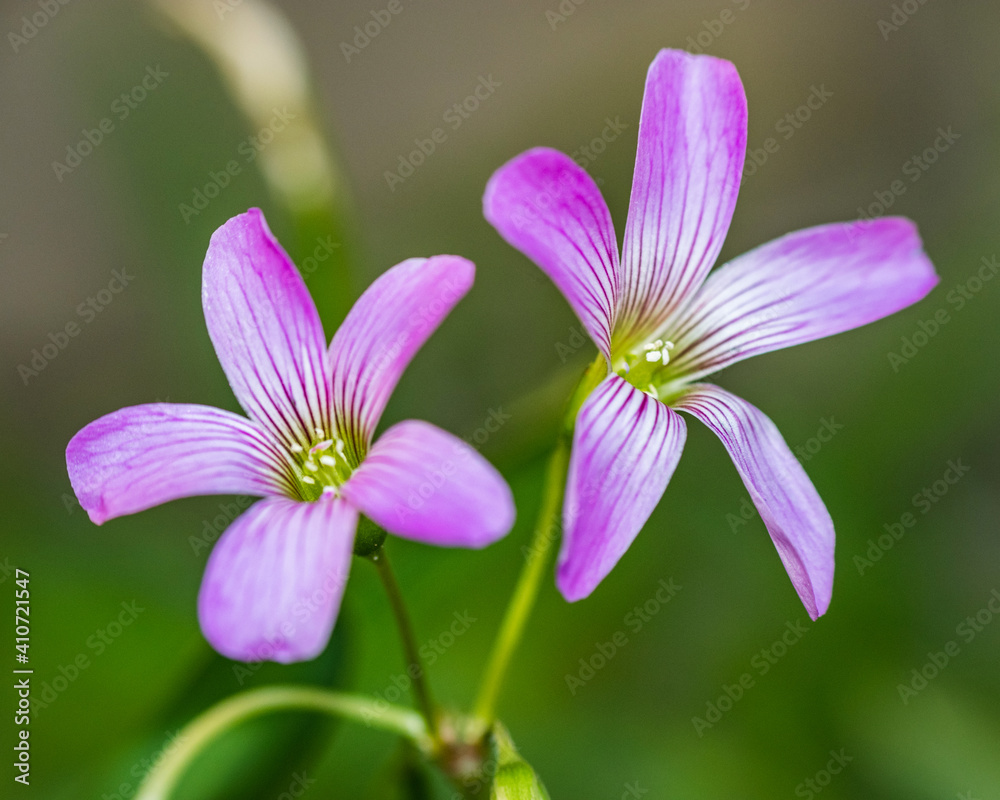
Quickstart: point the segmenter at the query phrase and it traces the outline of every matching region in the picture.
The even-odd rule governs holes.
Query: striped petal
[[[622,300],[615,340],[627,349],[650,338],[699,288],[718,256],[734,212],[745,155],[747,132],[747,107],[744,89],[733,63],[708,56],[694,56],[678,50],[662,50],[649,68],[640,120],[635,170],[622,256]]]
[[[315,428],[328,429],[328,384],[325,371],[326,342],[319,316],[300,274],[271,233],[260,210],[254,208],[229,220],[213,234],[203,268],[203,305],[208,330],[222,366],[237,397],[247,413],[287,443],[310,444]]]
[[[456,256],[441,255],[428,258],[409,259],[388,270],[369,287],[354,306],[333,339],[328,352],[329,371],[332,376],[333,402],[339,434],[353,450],[356,461],[361,461],[392,392],[406,367],[423,344],[472,285],[476,268],[471,262]]]
[[[426,422],[404,421],[388,429],[374,445],[365,460],[341,490],[344,497],[380,526],[397,535],[441,546],[483,547],[506,535],[513,525],[515,512],[511,491],[502,477],[476,450],[461,440]]]
[[[198,601],[199,618],[204,636],[217,651],[232,659],[247,661],[273,661],[285,663],[311,659],[323,652],[332,631],[348,575],[358,515],[346,502],[327,494],[312,504],[282,498],[269,498],[255,504],[231,524],[216,545],[207,564]]]
[[[697,379],[750,356],[836,334],[888,316],[922,299],[939,282],[933,266],[926,256],[914,224],[903,218],[883,218],[867,224],[845,223],[820,226],[792,233],[740,256],[711,275],[671,336],[675,344],[673,368]]]
[[[109,519],[141,511],[180,497],[215,494],[271,495],[289,491],[287,467],[282,453],[270,434],[242,416],[207,406],[160,403],[123,408],[92,422],[76,434],[67,446],[67,468],[75,494],[93,522],[100,524]]]
[[[827,611],[832,594],[835,535],[832,521],[822,501],[805,472],[790,450],[772,421],[754,406],[714,385],[697,384],[674,406],[695,416],[716,433],[727,449],[769,533],[790,578],[810,617],[815,620]]]
[[[483,200],[485,216],[506,241],[536,263],[550,278],[565,297],[600,350],[610,362],[611,338],[617,309],[619,286],[618,246],[611,217],[600,191],[591,177],[568,156],[548,148],[536,148],[519,155],[495,172],[488,183]]]
[[[587,597],[613,568],[631,544],[657,505],[679,461],[686,436],[686,428],[681,417],[667,407],[617,376],[611,376],[596,388],[583,404],[577,418],[569,467],[563,513],[564,534],[557,575],[557,585],[566,599],[572,601]]]

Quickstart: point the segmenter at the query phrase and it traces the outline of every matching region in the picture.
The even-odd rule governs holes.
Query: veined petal
[[[565,297],[600,350],[610,362],[611,332],[615,323],[619,290],[619,265],[617,241],[610,214],[600,191],[592,178],[567,155],[549,148],[535,148],[516,157],[496,171],[488,182],[483,201],[485,216],[507,242],[530,258],[548,275]]]
[[[902,218],[884,218],[868,223],[843,223],[820,226],[792,233],[740,256],[711,275],[672,333],[675,344],[674,368],[697,378],[751,356],[835,334],[886,317],[922,299],[939,282],[933,266],[926,256],[914,223]]]
[[[440,255],[435,257],[409,259],[388,270],[369,286],[356,303],[333,338],[327,357],[332,381],[334,411],[340,435],[354,451],[355,460],[363,459],[375,429],[393,390],[405,369],[416,353],[472,285],[476,269],[471,262],[458,256]]]
[[[835,535],[832,521],[822,501],[802,467],[790,450],[772,421],[755,407],[744,400],[714,385],[697,384],[673,406],[698,418],[718,435],[727,449],[769,533],[790,578],[809,615],[814,620],[826,612],[831,598],[834,570]]]
[[[221,364],[238,399],[248,414],[289,444],[308,445],[316,428],[328,428],[329,389],[325,371],[326,342],[319,316],[302,277],[270,231],[260,210],[254,208],[229,220],[213,234],[203,268],[203,304],[207,326]]]
[[[344,498],[383,528],[396,535],[436,545],[478,548],[490,544],[508,533],[514,523],[515,509],[511,491],[499,472],[470,445],[429,423],[411,420],[399,423],[386,431],[374,445],[364,461],[340,491]]]
[[[229,526],[212,552],[206,568],[198,600],[199,617],[204,636],[217,651],[230,658],[245,661],[269,660],[284,663],[312,659],[321,653],[328,642],[339,608],[348,575],[358,513],[343,501],[326,494],[309,504],[284,498],[268,498],[255,504]]]
[[[100,418],[80,430],[68,444],[66,456],[70,481],[80,503],[97,525],[116,517],[141,511],[174,499],[198,495],[225,494],[272,495],[289,491],[287,467],[281,450],[270,434],[242,416],[207,406],[159,403],[124,408]]]
[[[588,596],[614,567],[633,541],[657,505],[679,461],[686,436],[686,428],[681,417],[667,407],[614,374],[601,383],[585,401],[577,417],[568,474],[563,513],[563,543],[559,558],[557,586],[567,600],[574,601]]]
[[[643,342],[662,327],[669,316],[686,303],[702,283],[719,254],[735,208],[745,156],[747,132],[747,104],[742,84],[733,63],[709,56],[692,55],[678,50],[661,50],[648,71],[638,134],[636,162],[622,257],[622,303],[614,339],[627,347]]]

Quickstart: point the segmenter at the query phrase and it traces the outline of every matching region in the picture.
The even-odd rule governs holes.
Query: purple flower
[[[608,363],[607,376],[585,400],[577,415],[563,514],[564,532],[556,582],[568,601],[588,596],[621,558],[657,504],[679,460],[687,432],[678,409],[700,419],[721,438],[756,505],[801,600],[814,620],[829,608],[834,570],[834,529],[826,507],[772,422],[754,406],[714,385],[700,382],[704,377],[748,357],[848,330],[887,316],[923,298],[938,281],[911,221],[889,217],[865,224],[830,224],[793,233],[747,253],[708,274],[721,248],[734,211],[746,149],[747,115],[745,93],[733,63],[666,49],[658,54],[648,73],[639,130],[636,163],[621,260],[609,211],[593,179],[567,156],[549,149],[535,148],[513,159],[492,176],[484,196],[484,214],[507,241],[537,263],[561,290]]]
[[[392,426],[372,445],[372,436],[392,391],[409,361],[474,281],[474,264],[453,255],[406,260],[376,279],[355,305],[328,347],[315,306],[297,269],[272,235],[259,208],[229,220],[212,237],[203,270],[203,306],[210,337],[236,396],[250,418],[207,406],[158,403],[121,409],[84,427],[67,446],[67,464],[74,491],[95,524],[178,498],[212,493],[263,496],[227,529],[209,558],[199,597],[199,616],[204,635],[218,651],[234,659],[288,662],[316,657],[328,642],[346,582],[359,512],[399,536],[444,546],[483,547],[508,533],[515,515],[511,492],[499,473],[468,444],[426,422],[405,421]]]

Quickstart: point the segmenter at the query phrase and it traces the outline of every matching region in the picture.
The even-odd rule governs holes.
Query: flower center
[[[298,490],[303,499],[309,501],[316,500],[324,493],[337,494],[339,487],[345,483],[357,465],[351,461],[346,452],[345,442],[335,434],[331,434],[320,428],[315,428],[309,447],[295,442],[289,446],[292,457],[292,465]]]
[[[642,346],[640,350],[627,353],[616,370],[617,374],[636,387],[656,398],[660,396],[657,388],[666,383],[670,376],[668,367],[672,350],[675,346],[673,342],[658,339]]]

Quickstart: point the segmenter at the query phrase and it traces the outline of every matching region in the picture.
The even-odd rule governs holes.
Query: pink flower
[[[887,316],[923,298],[938,281],[911,221],[888,217],[866,225],[832,224],[783,236],[709,272],[720,251],[734,211],[746,149],[747,117],[745,93],[733,63],[666,49],[658,54],[648,72],[638,137],[637,157],[621,260],[609,211],[594,181],[566,155],[539,147],[515,158],[493,174],[484,196],[484,214],[507,241],[537,263],[561,290],[608,363],[607,376],[584,402],[577,417],[564,506],[564,532],[556,582],[569,601],[588,596],[621,558],[658,503],[679,460],[687,432],[679,409],[701,420],[721,438],[756,505],[801,600],[814,620],[829,608],[834,570],[834,529],[826,507],[772,422],[751,404],[701,379],[745,358],[849,330]]]
[[[229,382],[249,418],[207,406],[158,403],[120,409],[84,427],[67,446],[69,479],[83,507],[96,524],[177,498],[211,494],[244,494],[262,497],[228,528],[210,556],[198,600],[203,634],[218,651],[234,659],[288,662],[316,657],[326,645],[338,611],[349,568],[359,512],[399,536],[444,546],[482,547],[507,534],[514,521],[512,493],[498,472],[470,446],[427,422],[405,421],[392,426],[372,445],[373,434],[392,391],[409,361],[474,281],[474,264],[455,256],[410,259],[392,268],[368,287],[328,346],[315,306],[297,269],[274,238],[258,208],[227,221],[212,237],[203,270],[203,305],[209,333]]]

